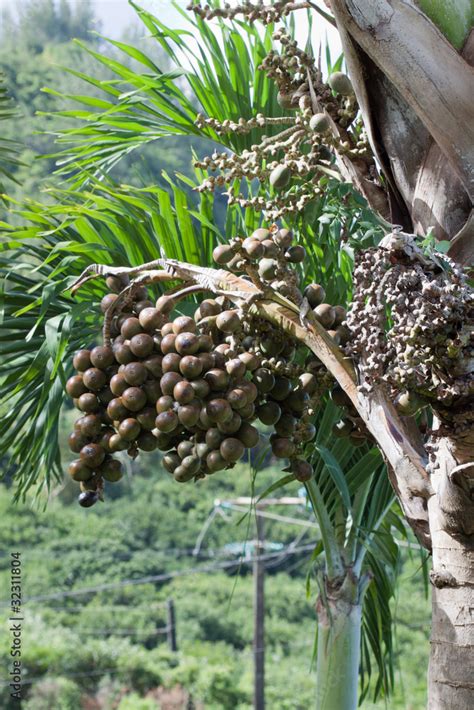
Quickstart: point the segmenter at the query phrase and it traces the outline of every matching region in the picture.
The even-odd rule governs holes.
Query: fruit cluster
[[[72,360],[77,373],[68,380],[66,388],[82,415],[77,421],[69,440],[70,448],[80,456],[69,465],[70,476],[81,485],[80,504],[88,508],[101,497],[104,481],[114,482],[122,477],[122,465],[113,454],[124,450],[133,458],[141,451],[162,450],[164,467],[180,483],[232,467],[260,440],[255,421],[274,429],[269,437],[273,456],[289,459],[289,469],[300,482],[311,478],[313,468],[304,458],[304,447],[316,434],[312,420],[315,404],[330,384],[325,370],[314,356],[272,324],[242,308],[238,309],[224,296],[203,300],[193,316],[172,315],[179,299],[172,291],[151,302],[144,286],[128,286],[127,278],[112,276],[106,280],[110,291],[102,300],[101,307],[104,314],[110,315],[110,343],[77,352]],[[233,271],[246,273],[259,287],[276,289],[297,305],[303,297],[299,289],[297,272],[291,267],[305,258],[305,248],[292,244],[292,232],[274,227],[270,230],[261,228],[246,239],[236,238],[214,250],[215,261]],[[304,291],[316,317],[338,343],[345,339],[344,309],[324,303],[325,291],[319,284],[310,284]],[[127,296],[117,301],[118,295],[127,286]]]

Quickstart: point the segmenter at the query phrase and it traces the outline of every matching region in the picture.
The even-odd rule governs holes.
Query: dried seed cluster
[[[425,256],[413,239],[404,245],[394,242],[391,248],[380,247],[357,254],[354,276],[354,298],[347,320],[351,335],[346,350],[359,362],[359,370],[363,376],[362,389],[368,393],[377,383],[385,386],[396,400],[401,414],[412,414],[429,402],[437,410],[472,401],[474,397],[473,359],[474,355],[474,294],[461,268],[445,256]]]
[[[68,380],[66,388],[82,415],[77,421],[69,440],[70,449],[79,455],[69,466],[70,476],[81,485],[80,504],[87,508],[102,497],[104,481],[119,481],[122,475],[122,465],[113,454],[124,450],[133,458],[141,451],[164,451],[163,464],[179,483],[200,478],[220,470],[232,468],[248,449],[258,445],[259,433],[254,421],[273,428],[269,443],[275,457],[289,459],[289,469],[299,481],[309,480],[313,470],[305,458],[305,445],[316,435],[312,419],[317,401],[331,385],[331,379],[318,360],[272,324],[256,316],[247,307],[237,308],[224,296],[202,300],[193,317],[171,314],[177,303],[172,291],[151,302],[144,287],[129,287],[126,279],[114,276],[106,279],[111,292],[103,298],[101,307],[110,322],[110,340],[90,350],[79,350],[74,357],[75,375]],[[214,260],[233,271],[247,274],[262,290],[274,288],[298,305],[303,300],[294,266],[305,258],[305,248],[294,244],[291,231],[273,226],[269,229],[259,228],[249,238],[236,238],[214,250]],[[303,291],[316,317],[336,342],[346,342],[345,311],[341,306],[326,304],[323,286],[310,283]],[[118,298],[125,287],[129,298]],[[354,423],[349,434],[353,434],[358,427]]]

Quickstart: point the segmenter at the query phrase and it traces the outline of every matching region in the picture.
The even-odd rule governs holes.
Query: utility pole
[[[264,552],[264,518],[258,514],[258,505],[257,508],[256,522],[257,534],[256,542],[254,548],[253,576],[254,580],[254,634],[253,645],[254,667],[254,710],[264,710],[265,706],[265,681],[264,616],[265,612],[264,591],[265,565],[261,558]]]
[[[167,599],[167,614],[168,618],[167,631],[167,638],[169,647],[171,651],[175,652],[177,651],[176,630],[175,615],[175,611],[173,599]]]

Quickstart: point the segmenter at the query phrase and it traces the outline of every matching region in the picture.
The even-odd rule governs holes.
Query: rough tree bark
[[[458,51],[446,37],[446,27],[440,22],[440,30],[419,7],[428,5],[443,14],[442,3],[427,3],[398,0],[329,0],[342,39],[346,60],[371,143],[389,187],[392,221],[417,234],[426,234],[430,226],[438,239],[451,241],[449,256],[471,269],[474,259],[474,221],[472,204],[474,181],[474,72],[471,66],[474,55],[474,30],[466,34],[464,44]],[[453,421],[453,429],[444,436],[435,435],[418,460],[415,471],[409,467],[401,476],[391,459],[394,487],[409,521],[421,542],[433,553],[433,616],[428,705],[431,710],[467,710],[474,707],[474,419],[471,402],[462,406],[454,402],[451,411],[442,413]],[[472,361],[467,365],[466,376],[472,375],[474,367]],[[420,496],[416,495],[417,480],[424,486]],[[462,427],[454,426],[455,421],[464,423]],[[420,518],[424,530],[420,536]],[[379,437],[382,450],[388,453]],[[380,406],[371,401],[369,407]]]

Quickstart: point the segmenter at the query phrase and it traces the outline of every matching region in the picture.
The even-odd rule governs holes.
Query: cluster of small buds
[[[474,399],[474,291],[469,285],[461,267],[446,257],[425,255],[412,239],[412,246],[406,249],[396,245],[393,249],[379,248],[357,254],[354,276],[354,299],[346,322],[352,334],[346,351],[358,361],[362,379],[361,388],[367,392],[376,384],[386,387],[395,400],[400,412],[410,415],[429,403],[438,411],[453,404],[466,403]]]
[[[204,5],[199,1],[193,2],[186,9],[192,11],[203,19],[210,20],[214,18],[220,18],[233,20],[237,15],[243,15],[251,24],[257,20],[266,25],[279,21],[290,13],[296,10],[309,8],[312,4],[304,0],[293,2],[286,0],[276,0],[270,4],[262,1],[250,2],[250,0],[243,0],[242,4],[238,4],[232,7],[229,3],[225,3],[223,7],[212,7],[208,4]]]

